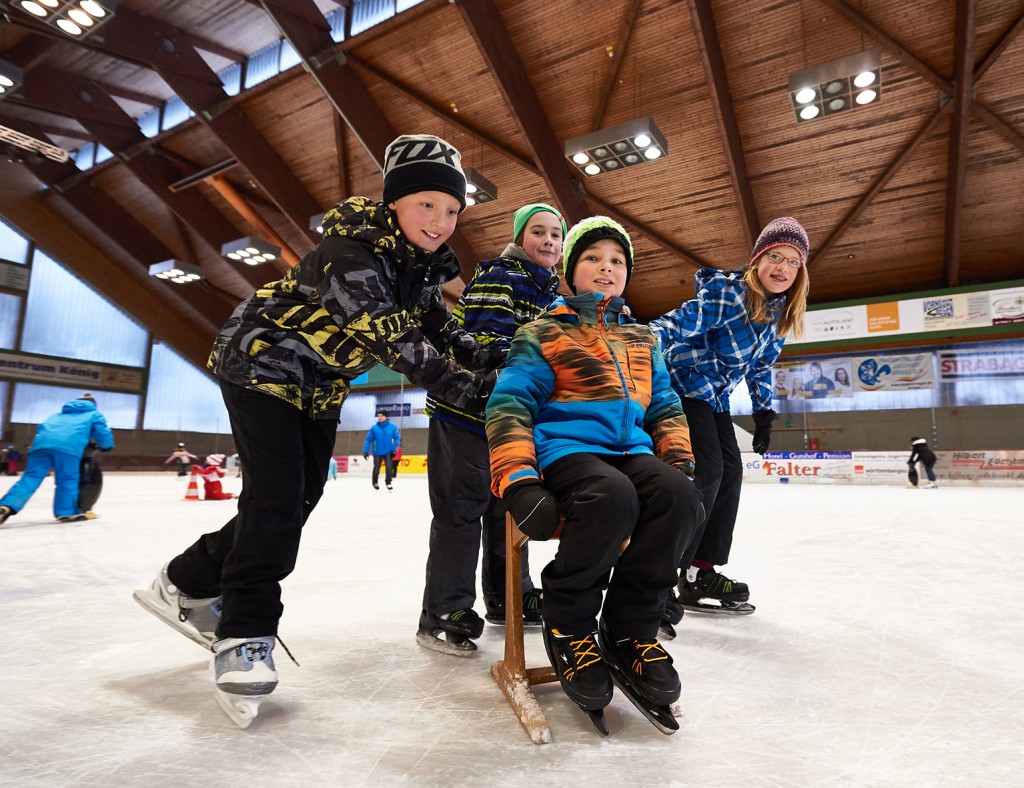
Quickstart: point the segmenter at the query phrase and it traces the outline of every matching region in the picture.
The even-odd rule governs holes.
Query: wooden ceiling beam
[[[150,153],[150,143],[120,106],[90,81],[56,70],[38,68],[33,73],[35,78],[21,87],[28,101],[58,114],[67,113],[73,117],[102,144],[123,161],[128,168],[154,195],[209,243],[218,257],[221,245],[238,237],[238,231],[200,192],[193,190],[172,193],[167,186],[180,179],[182,173],[165,159]],[[253,271],[236,271],[253,288],[264,283],[265,277]]]
[[[822,244],[817,247],[811,255],[807,265],[810,265],[823,258],[848,228],[854,224],[864,210],[879,192],[884,188],[899,169],[910,157],[919,145],[933,130],[949,104],[934,110],[914,135],[891,162],[890,162]]]
[[[1023,153],[1024,153],[1024,134],[1018,131],[978,102],[974,102],[972,106],[972,112],[980,119],[989,125],[990,128]]]
[[[50,52],[57,42],[53,39],[38,35],[30,31],[21,41],[3,52],[3,59],[16,64],[24,71],[28,71],[42,61]]]
[[[611,57],[612,63],[597,101],[591,126],[591,132],[601,129],[607,105],[618,81],[618,76],[643,0],[631,0],[630,5],[624,16],[617,41],[612,47],[609,53]]]
[[[963,213],[963,205],[968,150],[967,149],[971,111],[977,11],[977,0],[957,0],[956,5],[954,82],[955,86],[952,105],[952,117],[948,156],[948,167],[944,243],[944,280],[947,287],[958,286]]]
[[[276,150],[260,133],[244,113],[241,106],[230,101],[219,78],[198,53],[193,37],[178,28],[124,7],[105,25],[103,49],[111,56],[146,60],[182,100],[246,169],[306,241],[302,254],[312,249],[315,242],[308,225],[309,217],[321,209],[316,201]]]
[[[70,162],[59,163],[39,156],[39,160],[27,159],[25,165],[37,179],[69,204],[100,232],[126,252],[148,274],[149,265],[176,257],[174,253],[144,225],[94,183],[84,179],[73,181],[70,177],[77,168]],[[165,282],[153,280],[146,289],[157,295],[175,311],[186,309],[196,311],[195,326],[210,339],[227,318],[236,303],[219,295],[192,293],[187,303],[182,297],[185,293],[167,289]],[[0,122],[25,134],[39,138],[45,133],[35,124],[21,120],[2,117]],[[60,184],[74,183],[66,188]]]
[[[973,75],[974,82],[977,83],[1002,54],[1024,29],[1024,11],[1022,11],[993,47],[992,47],[975,67]]]
[[[631,226],[641,234],[657,245],[678,256],[695,269],[708,267],[707,263],[692,253],[674,243],[623,211],[590,193],[584,193],[584,198],[591,207],[623,224]]]
[[[570,224],[580,221],[588,215],[587,203],[564,155],[563,145],[559,143],[547,119],[512,40],[493,2],[481,0],[453,0],[460,12],[512,115],[532,149],[533,157],[547,185]]]
[[[385,149],[398,135],[355,70],[344,59],[344,55],[335,54],[329,27],[312,0],[262,0],[261,5],[302,59],[304,66],[340,116],[356,136],[362,146],[383,171]],[[463,279],[468,282],[475,270],[478,257],[470,244],[457,229],[448,242],[460,263]]]
[[[734,195],[740,214],[745,246],[752,249],[761,229],[757,214],[751,182],[747,171],[738,123],[732,101],[722,53],[710,0],[691,0],[690,7],[693,25],[707,81],[716,121],[723,144],[726,160]]]
[[[453,115],[449,110],[434,103],[414,89],[383,71],[350,53],[345,53],[346,60],[360,70],[370,74],[409,98],[441,120],[454,126],[475,139],[536,175],[540,176],[540,171],[533,161],[511,149],[483,130],[476,127]]]

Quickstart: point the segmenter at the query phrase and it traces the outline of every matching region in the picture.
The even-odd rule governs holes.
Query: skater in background
[[[543,570],[543,640],[564,691],[604,730],[600,711],[611,701],[613,677],[629,698],[647,708],[664,707],[678,699],[681,685],[671,659],[655,639],[666,601],[675,583],[680,555],[701,521],[700,495],[688,475],[693,468],[689,434],[679,397],[673,391],[658,344],[648,327],[635,322],[621,297],[633,268],[632,247],[625,229],[608,217],[594,216],[570,228],[565,241],[564,272],[574,296],[558,298],[540,318],[518,329],[488,406],[486,426],[489,443],[493,492],[503,499],[521,531],[534,540],[550,539],[564,514],[564,522],[555,557]],[[667,728],[677,727],[665,708],[657,716]]]
[[[696,463],[696,483],[702,494],[707,518],[682,556],[678,601],[684,608],[720,612],[753,613],[747,584],[733,581],[714,568],[728,562],[739,503],[743,467],[730,412],[730,392],[745,378],[752,404],[754,427],[753,450],[763,456],[770,444],[771,426],[776,414],[771,407],[771,372],[788,334],[801,336],[809,284],[807,268],[808,239],[804,228],[793,217],[780,217],[768,223],[757,238],[748,265],[730,272],[708,267],[695,273],[696,297],[650,323],[660,340],[675,391],[680,395],[689,426]],[[669,636],[681,613],[671,602],[666,612],[665,631]],[[793,379],[790,391],[795,393],[798,382]]]
[[[918,488],[918,463],[924,466],[928,482],[922,489],[934,489],[938,487],[936,483],[936,475],[933,469],[937,459],[935,454],[928,445],[926,439],[915,436],[910,441],[911,455],[907,462],[909,467],[908,472],[908,478],[912,487]]]
[[[338,465],[337,461],[334,456],[331,456],[328,465],[328,474],[327,476],[329,480],[337,480],[338,476]]]
[[[400,444],[392,454],[393,472],[393,476],[396,476],[398,471],[401,464],[402,452],[402,448]]]
[[[4,455],[0,462],[0,471],[9,476],[18,476],[22,459],[21,453],[11,443],[4,451]]]
[[[379,490],[379,475],[381,464],[385,466],[385,486],[391,492],[394,473],[394,452],[400,445],[400,434],[397,426],[391,423],[385,411],[379,410],[376,415],[377,421],[368,431],[364,441],[363,454],[364,460],[369,458],[371,452],[373,456],[371,482],[374,490]]]
[[[457,655],[468,655],[477,649],[472,641],[482,634],[483,622],[473,609],[476,598],[478,556],[483,552],[481,580],[487,620],[494,624],[505,624],[505,517],[499,501],[490,491],[490,469],[483,415],[466,412],[442,398],[428,398],[426,412],[431,416],[428,434],[428,484],[432,515],[422,610],[417,640],[423,646]],[[512,240],[497,258],[479,263],[453,314],[481,342],[506,352],[517,327],[538,317],[558,295],[559,278],[557,272],[566,226],[561,214],[551,205],[536,203],[520,207],[512,217]],[[541,593],[530,576],[526,546],[522,552],[523,623],[538,626],[541,622]]]
[[[55,490],[52,512],[60,523],[87,519],[86,514],[78,508],[80,464],[86,447],[92,439],[104,453],[114,447],[113,436],[103,415],[99,412],[93,394],[85,393],[81,397],[64,404],[60,412],[49,417],[37,427],[36,435],[28,452],[28,463],[22,476],[0,500],[0,524],[23,508],[52,469],[54,474]]]
[[[459,276],[460,265],[446,244],[466,203],[466,181],[457,149],[433,135],[403,135],[385,150],[383,201],[351,196],[326,213],[323,240],[280,280],[261,287],[237,307],[216,339],[209,363],[219,380],[244,474],[237,514],[220,531],[206,534],[160,570],[151,586],[134,594],[141,605],[186,636],[214,651],[215,695],[223,710],[240,726],[246,728],[258,711],[258,703],[278,685],[273,656],[282,610],[281,583],[295,567],[303,525],[322,496],[342,406],[350,390],[350,381],[380,363],[432,393],[443,392],[461,407],[482,409],[493,385],[491,352],[458,328],[445,306],[441,285]]]
[[[207,456],[203,465],[193,465],[193,471],[200,475],[203,480],[204,488],[204,500],[225,500],[232,499],[234,495],[223,490],[221,479],[226,475],[222,465],[226,456],[220,453]]]
[[[164,462],[164,464],[176,463],[178,470],[177,475],[180,477],[188,475],[189,470],[194,462],[199,459],[197,455],[192,454],[186,450],[184,443],[178,443],[176,449],[172,453]]]

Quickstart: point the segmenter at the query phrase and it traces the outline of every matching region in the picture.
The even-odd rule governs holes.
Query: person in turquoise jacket
[[[0,524],[22,509],[52,469],[56,487],[53,505],[54,515],[59,522],[67,522],[86,519],[86,515],[78,509],[80,460],[86,447],[93,440],[104,453],[114,447],[113,436],[104,416],[99,412],[94,398],[89,392],[63,405],[61,412],[51,416],[38,426],[35,438],[29,450],[26,469],[21,478],[0,500]]]
[[[376,413],[377,421],[368,431],[364,442],[363,455],[364,459],[368,459],[371,452],[373,456],[372,471],[372,485],[375,490],[379,489],[379,474],[381,463],[385,465],[385,484],[388,491],[392,490],[392,481],[394,477],[394,453],[400,445],[400,434],[398,428],[390,422],[385,411],[381,410]]]

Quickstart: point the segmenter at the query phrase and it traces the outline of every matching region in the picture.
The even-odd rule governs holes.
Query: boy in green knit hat
[[[442,397],[429,397],[426,410],[431,417],[428,436],[428,482],[432,516],[423,605],[416,641],[425,647],[459,656],[471,655],[477,648],[473,641],[483,633],[483,622],[475,611],[477,559],[482,547],[483,559],[481,578],[487,621],[500,625],[505,623],[505,517],[496,513],[497,501],[489,491],[489,462],[483,415],[468,412]],[[513,239],[496,259],[480,263],[454,311],[460,326],[488,348],[501,348],[502,358],[519,326],[539,316],[558,294],[559,279],[556,268],[561,256],[566,223],[556,208],[541,202],[523,206],[513,214]],[[524,550],[522,581],[524,624],[541,624],[541,592],[533,586]]]
[[[633,250],[626,231],[611,219],[597,215],[572,227],[564,243],[565,276],[575,296],[558,298],[539,319],[519,328],[488,404],[486,425],[491,457],[492,491],[503,499],[520,529],[532,539],[550,539],[564,516],[558,551],[542,572],[544,639],[549,658],[566,693],[606,732],[600,712],[612,699],[612,679],[666,734],[678,728],[667,708],[681,695],[679,678],[656,638],[666,600],[675,582],[679,556],[701,520],[700,495],[691,481],[692,456],[687,425],[678,396],[673,392],[659,345],[647,326],[635,323],[622,297],[633,268]]]

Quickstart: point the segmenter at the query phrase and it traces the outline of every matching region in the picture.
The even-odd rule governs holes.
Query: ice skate
[[[713,569],[698,569],[695,577],[691,582],[689,572],[680,579],[678,586],[678,602],[685,610],[715,614],[736,615],[750,615],[757,609],[746,601],[750,598],[747,584],[731,580]]]
[[[10,507],[5,505],[6,506],[0,506],[0,524],[2,524],[10,517],[15,513]]]
[[[57,521],[61,523],[67,523],[83,521],[89,518],[83,513],[78,514],[57,516]]]
[[[246,729],[257,716],[261,701],[276,688],[278,682],[272,654],[275,643],[275,636],[244,638],[231,638],[218,641],[213,645],[214,656],[212,662],[215,684],[215,695],[218,703],[228,716],[241,728]]]
[[[389,492],[394,490],[391,483],[386,483],[386,488]]]
[[[484,622],[473,609],[469,608],[437,616],[425,612],[421,613],[416,639],[422,647],[456,656],[471,656],[478,648],[472,641],[480,637],[484,627]]]
[[[603,619],[599,633],[599,649],[610,671],[613,682],[654,726],[667,735],[674,733],[679,727],[675,719],[681,688],[679,677],[672,665],[672,659],[655,639],[641,641],[629,638],[619,639]]]
[[[220,618],[221,598],[193,599],[182,593],[169,579],[166,564],[148,589],[137,590],[132,594],[135,601],[145,609],[191,640],[209,650],[213,648],[216,637],[216,628]]]
[[[934,481],[930,481],[925,485],[924,485],[923,489],[938,489],[938,485]]]
[[[676,636],[676,631],[674,625],[679,623],[683,617],[685,611],[675,594],[670,592],[662,619],[659,625],[659,637],[663,640],[673,640]]]
[[[538,589],[532,589],[523,593],[523,600],[522,605],[524,626],[538,626],[543,623],[542,612],[542,591]],[[484,597],[485,611],[485,620],[492,624],[504,626],[506,622],[504,594],[486,593]]]
[[[601,735],[608,736],[608,731],[603,710],[610,703],[614,692],[611,675],[598,649],[594,632],[583,635],[563,634],[556,629],[545,627],[543,631],[544,645],[553,668],[566,695],[586,713],[591,722]]]

